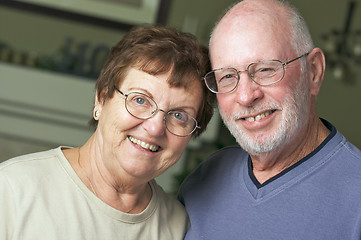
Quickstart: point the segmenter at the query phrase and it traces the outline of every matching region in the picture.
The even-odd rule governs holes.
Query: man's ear
[[[320,90],[324,77],[326,64],[325,61],[325,56],[323,52],[320,48],[315,48],[306,56],[307,58],[307,62],[308,76],[310,89],[310,93],[315,96],[317,96]]]

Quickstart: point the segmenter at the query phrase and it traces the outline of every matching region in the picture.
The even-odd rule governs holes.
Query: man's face
[[[277,151],[281,151],[288,146],[287,144],[298,136],[307,122],[310,110],[310,98],[306,76],[302,76],[300,61],[295,61],[285,67],[285,76],[280,82],[269,86],[261,86],[252,81],[246,72],[241,72],[238,86],[233,92],[217,95],[221,115],[226,125],[241,146],[252,155],[257,155]],[[264,60],[277,59],[284,62],[297,57],[288,40],[289,34],[284,27],[268,24],[253,18],[249,17],[242,19],[242,27],[233,21],[219,23],[222,28],[217,28],[213,36],[210,49],[213,68],[234,67],[239,70],[244,70],[249,63]]]

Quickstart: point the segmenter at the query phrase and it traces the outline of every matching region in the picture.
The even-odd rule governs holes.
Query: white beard
[[[279,150],[281,146],[290,141],[297,136],[300,131],[305,125],[310,112],[309,107],[308,88],[306,82],[307,74],[303,74],[298,81],[299,82],[294,91],[294,95],[290,94],[284,98],[282,110],[282,119],[278,127],[274,130],[273,134],[266,135],[262,134],[254,136],[249,135],[243,131],[236,121],[241,117],[237,116],[227,116],[220,108],[220,113],[223,120],[230,132],[235,138],[242,148],[251,155],[257,155],[270,153]],[[259,107],[257,106],[251,108],[254,109]]]

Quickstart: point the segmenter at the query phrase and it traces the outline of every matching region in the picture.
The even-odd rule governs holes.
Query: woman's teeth
[[[249,117],[245,118],[245,120],[251,122],[258,121],[268,116],[272,113],[272,111],[268,111],[263,113],[262,113],[254,117]]]
[[[143,148],[151,151],[154,152],[158,151],[159,147],[160,146],[152,145],[151,145],[135,138],[130,136],[128,137],[131,142],[140,146]]]

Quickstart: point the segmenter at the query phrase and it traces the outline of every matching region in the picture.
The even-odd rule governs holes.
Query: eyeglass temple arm
[[[116,87],[114,87],[119,93],[126,97],[128,95],[125,94]]]
[[[308,55],[310,53],[308,52],[298,57],[287,62],[283,63],[283,67],[284,66],[297,60],[303,57]]]

